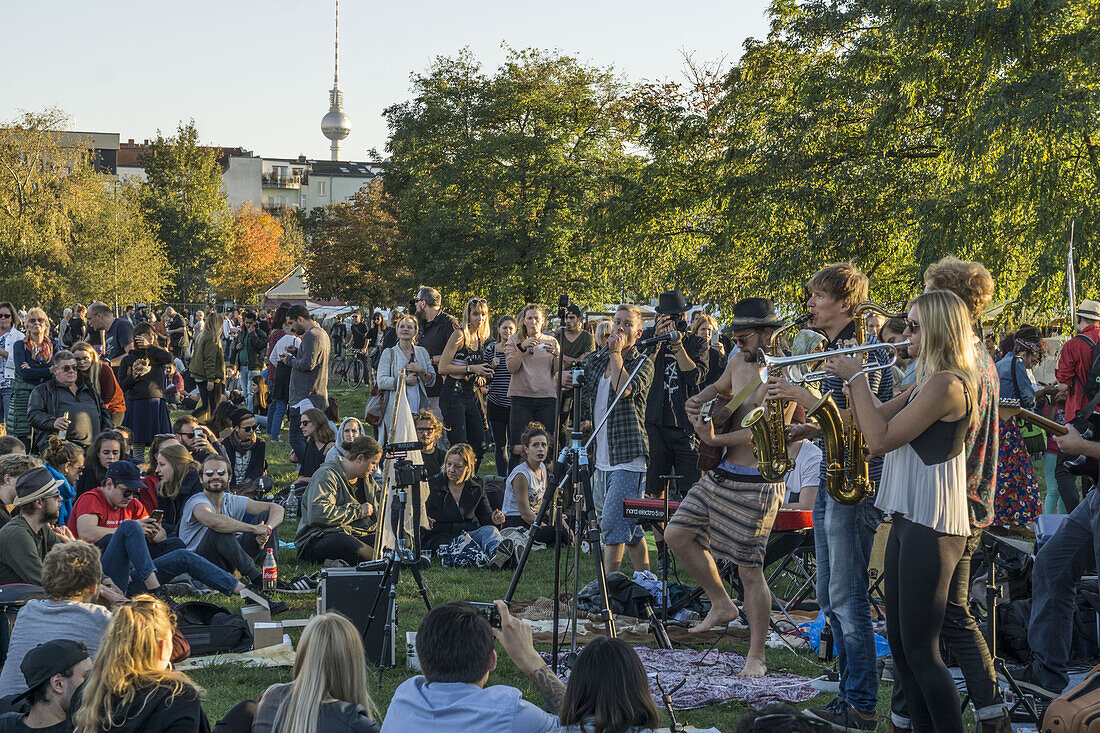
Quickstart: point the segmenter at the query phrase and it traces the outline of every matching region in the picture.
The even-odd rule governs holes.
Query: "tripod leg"
[[[420,570],[417,564],[413,563],[408,566],[415,580],[418,589],[424,601],[427,611],[431,612],[432,608],[430,603],[426,587],[424,583]]]
[[[506,604],[510,604],[515,594],[519,582],[535,541],[535,532],[531,531],[514,573],[508,590],[503,600]],[[535,518],[532,527],[541,526],[548,512],[555,501],[562,487],[569,478],[568,472],[566,476],[552,491],[545,492],[543,499]]]
[[[559,592],[561,577],[561,539],[560,534],[557,530],[557,524],[561,511],[560,503],[556,501],[553,506],[551,525],[555,531],[554,550],[555,556],[553,606],[552,622],[553,626],[552,632],[553,636],[552,643],[552,669],[556,675],[559,670],[558,654],[560,647],[559,625],[560,613],[560,603]],[[532,527],[532,537],[534,532]]]
[[[390,556],[387,571],[384,577],[390,580],[385,610],[386,620],[378,662],[378,686],[381,687],[383,672],[386,666],[386,640],[391,639],[395,631],[393,620],[396,601],[396,593],[399,581],[400,571],[400,563],[394,561],[396,552]],[[380,592],[375,602],[375,610],[382,594]],[[369,620],[366,629],[371,628]],[[390,661],[395,664],[395,659]],[[371,616],[373,620],[374,611]]]
[[[607,635],[612,638],[617,637],[614,619],[610,607],[610,602],[603,559],[603,549],[600,537],[600,530],[595,521],[595,508],[590,476],[586,455],[578,467],[578,473],[584,497],[584,508],[583,513],[589,539],[590,550],[594,555],[596,566],[598,583],[602,605],[602,612],[607,628]]]

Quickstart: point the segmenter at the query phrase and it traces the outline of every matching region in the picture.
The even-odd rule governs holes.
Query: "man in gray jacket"
[[[53,355],[50,368],[53,378],[35,388],[30,395],[28,405],[28,418],[35,435],[35,450],[40,454],[47,446],[49,437],[55,433],[83,448],[88,448],[99,433],[115,427],[102,400],[89,384],[77,378],[75,355],[68,350],[60,350]]]
[[[289,389],[290,445],[300,459],[305,451],[305,439],[300,426],[300,415],[304,410],[314,407],[323,411],[328,407],[327,387],[331,346],[329,336],[312,317],[305,305],[299,304],[290,308],[287,315],[286,328],[301,337],[301,346],[287,348],[291,370]]]

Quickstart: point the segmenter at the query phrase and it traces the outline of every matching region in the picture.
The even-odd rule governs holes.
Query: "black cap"
[[[784,321],[777,316],[773,301],[765,298],[751,297],[743,299],[734,305],[731,323],[732,328],[753,328],[776,327],[784,325]]]
[[[39,644],[26,653],[20,665],[28,689],[16,697],[13,702],[29,696],[35,690],[50,680],[54,675],[65,672],[89,657],[86,646],[83,642],[66,639],[56,639]]]
[[[117,485],[121,485],[130,489],[142,489],[144,486],[140,470],[134,463],[126,460],[120,460],[109,465],[106,471],[105,479],[110,479]]]

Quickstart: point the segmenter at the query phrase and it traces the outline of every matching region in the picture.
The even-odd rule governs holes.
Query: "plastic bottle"
[[[60,430],[59,433],[59,438],[63,441],[67,439],[67,428]],[[70,411],[65,411],[62,416],[66,420],[70,419]]]
[[[278,570],[273,548],[267,548],[262,568],[262,577],[263,587],[265,592],[274,592],[277,586]]]

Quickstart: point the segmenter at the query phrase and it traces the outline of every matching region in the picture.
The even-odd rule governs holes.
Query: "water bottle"
[[[264,591],[269,593],[275,591],[277,586],[278,570],[273,548],[267,548],[262,568],[262,579]]]

